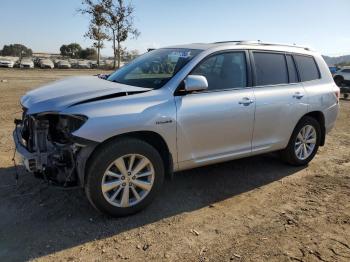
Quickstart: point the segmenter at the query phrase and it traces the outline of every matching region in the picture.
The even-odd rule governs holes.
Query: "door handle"
[[[295,95],[294,93],[293,98],[300,99],[305,95],[300,92],[295,92]]]
[[[240,104],[247,106],[253,103],[255,101],[247,97],[243,97],[241,101],[239,101],[239,105]]]

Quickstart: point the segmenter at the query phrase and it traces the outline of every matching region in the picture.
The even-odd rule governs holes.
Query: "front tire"
[[[318,121],[311,117],[306,116],[301,119],[295,128],[289,142],[287,147],[281,152],[282,159],[289,164],[297,166],[307,165],[314,157],[318,150],[320,144],[321,138],[321,130],[320,125]]]
[[[164,179],[164,165],[161,157],[158,151],[151,145],[141,140],[133,138],[114,139],[96,150],[89,161],[91,164],[88,169],[85,187],[86,195],[90,202],[97,210],[115,217],[129,215],[138,212],[150,204],[162,186]]]

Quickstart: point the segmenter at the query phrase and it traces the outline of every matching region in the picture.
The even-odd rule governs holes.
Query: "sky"
[[[290,43],[309,46],[325,55],[336,56],[350,54],[350,29],[348,21],[350,6],[350,0],[132,0],[135,10],[135,26],[142,34],[136,39],[131,39],[124,43],[125,47],[143,52],[148,48],[157,48],[170,45],[178,44],[235,40],[259,40],[267,42]],[[1,16],[0,31],[0,50],[4,44],[18,43],[23,44],[37,52],[44,52],[59,53],[60,45],[76,42],[85,48],[92,45],[92,41],[83,37],[88,28],[89,18],[80,14],[76,10],[81,7],[81,0],[0,0],[0,12]],[[111,43],[107,43],[101,53],[106,56],[112,55],[113,51]]]

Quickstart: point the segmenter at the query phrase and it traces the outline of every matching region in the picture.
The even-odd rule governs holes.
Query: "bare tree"
[[[88,14],[90,17],[90,24],[88,32],[84,36],[89,38],[94,41],[93,45],[97,50],[97,61],[98,67],[100,64],[100,51],[104,46],[103,41],[108,39],[108,36],[105,31],[106,22],[105,15],[105,11],[104,7],[103,0],[99,0],[97,3],[92,0],[83,0],[82,5],[85,6],[77,11],[83,14]]]
[[[116,67],[116,61],[118,62],[117,66],[120,67],[121,59],[121,55],[123,51],[121,44],[129,38],[129,36],[136,38],[141,34],[134,26],[134,17],[133,15],[134,11],[134,7],[130,3],[125,5],[123,0],[102,0],[104,6],[106,18],[106,24],[112,34],[111,39],[113,43],[114,58],[114,62],[113,66]]]

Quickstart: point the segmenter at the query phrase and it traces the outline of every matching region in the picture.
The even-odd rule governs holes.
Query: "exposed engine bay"
[[[77,115],[63,115],[56,113],[49,113],[33,115],[27,115],[24,108],[22,120],[15,120],[16,128],[14,132],[14,136],[17,150],[24,152],[19,152],[24,158],[24,164],[29,172],[33,173],[38,177],[43,178],[56,185],[66,187],[75,186],[79,184],[78,168],[78,163],[77,159],[80,151],[87,146],[87,141],[77,141],[80,140],[71,134],[83,125],[87,119],[85,116]]]

